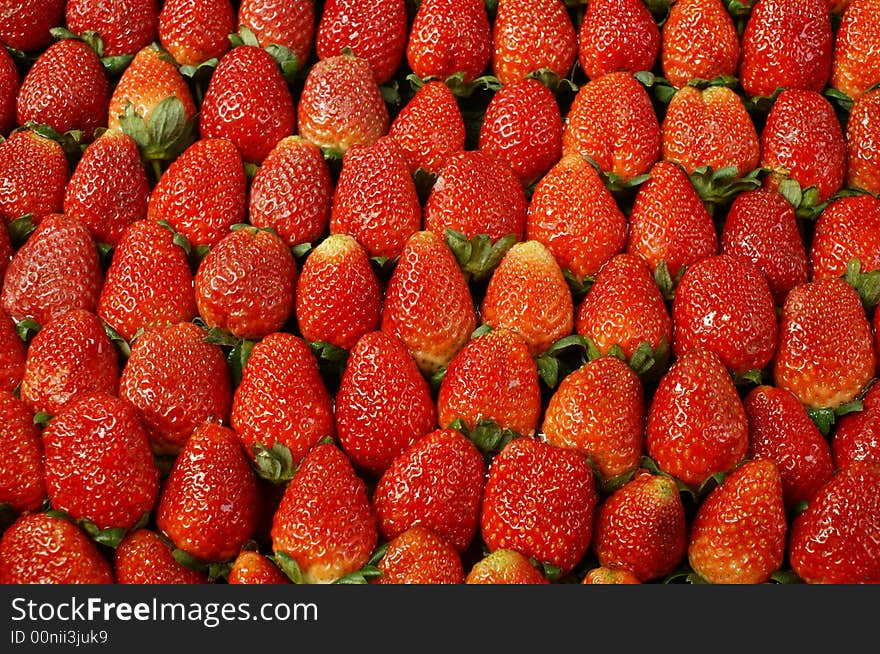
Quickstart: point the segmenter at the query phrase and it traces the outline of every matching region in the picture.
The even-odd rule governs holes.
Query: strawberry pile
[[[880,578],[880,276],[880,0],[324,0],[0,0],[0,411],[0,583],[880,583]]]

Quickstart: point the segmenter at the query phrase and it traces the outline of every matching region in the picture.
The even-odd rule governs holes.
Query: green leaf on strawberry
[[[254,456],[254,464],[257,474],[262,478],[276,484],[286,483],[292,479],[296,471],[296,464],[288,447],[276,442],[270,449],[259,443],[255,443],[251,449]]]
[[[304,583],[302,573],[296,559],[284,552],[275,552],[274,556],[270,557],[274,562],[294,584],[300,584]]]

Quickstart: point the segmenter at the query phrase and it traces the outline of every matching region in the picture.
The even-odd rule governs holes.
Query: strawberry
[[[265,556],[255,551],[242,550],[236,558],[228,577],[228,584],[289,584],[290,580],[280,569]]]
[[[847,95],[854,100],[880,81],[880,55],[877,51],[877,46],[880,41],[880,3],[876,0],[853,0],[846,7],[835,35],[829,86]]]
[[[733,20],[720,0],[679,0],[670,7],[668,17],[661,30],[660,66],[666,80],[676,88],[683,88],[692,80],[713,80],[719,77],[736,77],[740,55],[740,41]]]
[[[322,442],[309,451],[287,488],[274,517],[271,530],[272,546],[276,556],[283,554],[295,561],[305,583],[330,583],[363,567],[369,559],[378,541],[376,522],[366,491],[365,483],[358,477],[344,453],[332,444]]]
[[[485,480],[485,465],[481,454],[475,445],[458,431],[451,429],[431,431],[423,436],[396,458],[380,477],[372,497],[372,501],[380,532],[386,540],[392,540],[413,526],[422,526],[428,528],[444,539],[460,552],[467,550],[476,535]]]
[[[34,52],[44,49],[52,43],[53,39],[49,29],[63,24],[66,0],[30,0],[26,2],[4,2],[0,14],[0,41],[9,48],[27,52]]]
[[[77,220],[61,214],[51,214],[44,217],[26,243],[17,250],[7,269],[0,296],[3,310],[17,323],[29,317],[42,325],[73,308],[95,312],[103,280],[103,274],[95,245],[87,228]]]
[[[194,246],[213,246],[226,234],[232,225],[244,222],[246,210],[246,178],[241,155],[235,145],[229,140],[220,138],[203,138],[190,145],[178,158],[174,160],[159,180],[149,197],[147,218],[151,220],[167,222]]]
[[[369,63],[363,58],[346,54],[326,58],[319,61],[309,69],[297,105],[297,129],[301,136],[319,147],[327,154],[337,157],[342,156],[349,147],[356,144],[371,144],[387,133],[389,125],[389,113]]]
[[[87,147],[75,168],[66,188],[63,206],[63,213],[79,220],[88,227],[95,241],[116,246],[125,228],[131,223],[146,218],[150,186],[136,142],[122,131],[108,130]]]
[[[171,323],[191,321],[197,314],[192,275],[185,250],[176,243],[173,231],[153,221],[139,219],[124,230],[117,244],[100,293],[97,312],[104,321],[127,341],[131,341],[139,330]]]
[[[500,549],[490,553],[474,564],[466,576],[465,584],[549,584],[548,579],[535,568],[527,557],[512,549]]]
[[[842,276],[846,271],[848,262],[853,258],[859,258],[862,272],[869,272],[880,268],[880,200],[870,195],[860,195],[835,199],[823,210],[816,222],[810,250],[810,266],[813,279]]]
[[[178,455],[163,488],[156,512],[156,525],[179,548],[205,562],[224,561],[235,558],[243,544],[251,538],[256,531],[258,516],[258,495],[256,479],[247,457],[241,448],[238,436],[229,428],[213,422],[205,422],[196,428]]]
[[[353,145],[345,153],[332,201],[329,229],[331,234],[345,233],[355,238],[371,257],[385,257],[392,259],[398,257],[407,239],[421,228],[422,214],[417,191],[403,152],[393,139],[383,139],[368,145]]]
[[[67,519],[43,513],[26,513],[19,516],[13,524],[4,532],[0,541],[0,584],[114,584],[111,566],[98,547],[81,529]]]
[[[230,49],[229,34],[236,31],[236,16],[230,0],[165,0],[159,13],[158,36],[161,44],[180,66],[195,66],[214,58],[219,59]]]
[[[646,405],[643,386],[635,372],[621,360],[612,356],[602,356],[585,364],[564,378],[548,401],[541,429],[547,442],[556,446],[576,450],[589,457],[602,478],[608,479],[635,469],[639,465],[644,449],[644,436]]]
[[[99,0],[67,0],[65,8],[65,20],[67,28],[74,33],[81,35],[89,31],[97,33],[102,43],[102,56],[109,57],[134,54],[158,38],[158,23],[159,9],[157,0],[117,0],[109,2],[103,2]]]
[[[687,485],[697,487],[717,472],[729,472],[745,458],[748,447],[748,421],[739,396],[731,378],[720,359],[710,351],[697,346],[678,357],[660,380],[648,412],[646,424],[646,451],[663,471],[675,477]]]
[[[709,583],[722,584],[756,584],[768,582],[771,574],[781,567],[786,549],[786,522],[781,477],[773,461],[760,459],[746,462],[726,477],[721,485],[713,490],[698,507],[691,526],[687,550],[688,560],[694,571]]]
[[[262,48],[275,44],[285,47],[295,55],[300,68],[304,67],[310,56],[315,34],[315,0],[242,0],[239,5],[237,24],[245,26],[253,32]]]
[[[324,235],[328,228],[333,190],[333,184],[328,166],[319,148],[308,141],[298,136],[287,136],[277,143],[266,156],[251,182],[248,197],[248,219],[253,226],[273,229],[290,246],[316,242]]]
[[[641,582],[660,579],[671,573],[683,560],[686,552],[688,527],[684,507],[678,487],[673,479],[664,475],[656,475],[642,470],[631,480],[612,493],[599,507],[596,516],[593,547],[601,567],[626,570]]]
[[[618,584],[629,585],[641,583],[636,576],[627,570],[607,568],[602,566],[590,569],[584,577],[581,583],[590,585],[597,584]]]
[[[831,441],[831,450],[835,468],[842,468],[858,461],[872,461],[880,463],[880,412],[875,408],[865,408],[864,410],[842,416],[836,423]],[[880,386],[875,385],[871,388],[880,390]]]
[[[765,189],[756,189],[740,193],[734,200],[726,216],[721,235],[721,252],[726,255],[743,257],[757,265],[766,278],[777,306],[781,306],[790,290],[799,284],[808,281],[808,260],[792,205],[778,192]]]
[[[11,392],[19,385],[23,377],[26,357],[26,346],[17,333],[15,322],[0,308],[0,390]]]
[[[166,326],[149,328],[133,342],[130,355],[121,375],[119,396],[135,407],[148,432],[154,451],[161,454],[177,454],[189,439],[194,429],[204,421],[212,418],[225,423],[229,415],[232,398],[228,368],[222,347],[205,341],[205,332],[192,322],[180,322]]]
[[[525,436],[531,436],[537,428],[541,406],[537,367],[529,352],[527,343],[514,332],[500,327],[468,342],[450,362],[439,388],[437,403],[439,423],[442,428],[448,427],[459,418],[467,429],[473,429],[482,419],[491,419],[503,429],[508,429]]]
[[[14,250],[10,237],[8,229],[0,229],[0,285],[6,272],[7,267],[13,256]]]
[[[803,190],[814,185],[818,192],[818,203],[828,199],[842,187],[846,176],[846,144],[840,123],[830,102],[818,92],[809,90],[786,90],[779,95],[768,115],[761,136],[762,167],[770,169],[771,173],[765,179],[765,186],[775,190],[786,176],[796,180]]]
[[[139,584],[201,584],[208,583],[207,576],[203,573],[188,569],[176,560],[173,555],[173,548],[157,533],[148,529],[138,529],[126,535],[116,549],[114,567],[117,583],[130,585]]]
[[[71,309],[48,322],[33,338],[28,347],[25,367],[20,389],[20,396],[34,413],[44,412],[54,416],[73,400],[86,395],[99,392],[116,395],[118,391],[120,369],[116,348],[105,332],[101,321],[94,313],[81,309]]]
[[[760,0],[751,11],[741,39],[741,55],[739,74],[742,87],[750,96],[771,96],[778,88],[822,91],[830,77],[833,45],[833,36],[827,0]]]
[[[343,49],[350,48],[354,54],[367,60],[370,64],[377,83],[381,85],[392,79],[403,59],[408,37],[407,8],[405,0],[380,0],[365,4],[357,0],[329,0],[325,3],[317,29],[315,44],[317,56],[322,59],[342,54]]]
[[[592,80],[611,72],[624,71],[633,73],[652,69],[660,51],[660,32],[652,15],[642,0],[593,0],[588,6],[578,31],[578,61],[588,79]]]
[[[364,334],[379,329],[382,307],[382,287],[371,265],[367,252],[354,238],[345,234],[334,234],[323,240],[307,257],[297,283],[295,295],[296,300],[295,311],[300,332],[305,340],[312,342],[324,342],[349,351]]]
[[[513,549],[542,563],[558,567],[562,576],[570,573],[588,550],[593,533],[594,511],[598,501],[593,474],[585,456],[575,452],[525,437],[513,440],[496,455],[490,465],[485,489],[480,522],[483,539],[489,550]]]
[[[7,136],[12,129],[17,126],[16,101],[21,82],[19,73],[12,57],[6,49],[2,48],[0,52],[0,136]]]
[[[7,504],[17,513],[39,509],[46,498],[44,466],[43,461],[43,447],[40,431],[33,421],[33,415],[24,403],[10,391],[0,389],[0,504]]]
[[[222,57],[211,77],[202,103],[199,118],[199,132],[202,138],[225,138],[233,142],[246,162],[259,165],[281,139],[293,133],[296,126],[296,108],[288,86],[275,59],[266,51],[255,46],[243,45],[231,50]]]
[[[880,90],[866,92],[853,103],[847,123],[845,137],[847,145],[847,168],[846,185],[858,189],[862,189],[875,194],[880,194],[880,156],[877,151],[880,146]]]
[[[492,53],[491,62],[493,73],[503,85],[525,78],[533,72],[548,71],[560,78],[564,78],[571,70],[577,55],[577,32],[562,0],[540,0],[536,2],[525,0],[499,0],[492,26]]]
[[[289,249],[281,237],[270,231],[246,226],[228,233],[203,258],[194,277],[195,298],[199,313],[209,328],[217,327],[237,338],[256,340],[281,329],[293,312],[297,272],[296,263]]]
[[[30,129],[16,131],[0,143],[0,217],[6,224],[29,213],[33,222],[37,225],[45,215],[62,212],[64,195],[68,183],[70,172],[63,148],[59,143]]]
[[[517,240],[522,240],[528,204],[522,185],[514,172],[506,162],[499,161],[481,150],[459,152],[449,156],[431,190],[424,207],[424,227],[443,238],[447,229],[457,230],[469,239],[479,234],[487,234],[494,242],[508,234],[514,234]]]
[[[659,158],[661,151],[661,134],[658,119],[647,91],[629,72],[614,72],[594,79],[579,88],[567,115],[562,136],[563,153],[577,152],[593,160],[601,171],[617,175],[625,181],[646,173]]]
[[[436,410],[428,384],[403,343],[395,336],[379,330],[366,334],[358,340],[351,352],[335,400],[335,422],[339,443],[357,469],[378,477],[388,468],[395,457],[407,450],[418,438],[431,431],[436,425]]]
[[[84,141],[91,140],[95,129],[103,124],[108,109],[110,94],[109,85],[104,69],[96,52],[84,42],[76,39],[57,41],[40,54],[24,77],[17,99],[16,111],[19,124],[23,125],[29,121],[39,124],[46,124],[59,133],[75,130],[82,130]]]
[[[319,373],[317,361],[306,343],[291,334],[279,332],[265,337],[255,345],[244,368],[241,381],[235,390],[231,415],[231,425],[238,434],[246,451],[253,454],[254,445],[258,443],[270,450],[277,442],[289,449],[294,462],[298,462],[320,438],[335,436],[332,400]]]
[[[774,461],[782,480],[785,507],[793,507],[802,502],[809,501],[821,485],[832,476],[834,469],[831,451],[829,445],[794,394],[782,388],[766,385],[754,387],[745,397],[743,403],[749,425],[749,459],[765,458]]]
[[[486,70],[492,55],[492,32],[483,0],[425,0],[418,7],[410,28],[406,50],[406,59],[413,72],[422,79],[435,78],[442,80],[457,74],[461,75],[463,83],[471,82]]]
[[[595,275],[602,265],[625,248],[627,227],[626,218],[594,167],[578,153],[568,153],[552,166],[536,185],[528,207],[525,238],[543,243],[550,251],[561,267],[579,279]]]
[[[381,329],[400,338],[423,373],[430,376],[446,366],[466,344],[477,325],[473,299],[467,282],[452,252],[442,238],[429,231],[418,231],[408,239],[386,287],[381,318]]]
[[[465,574],[459,553],[445,540],[429,529],[421,526],[413,526],[389,542],[386,552],[377,565],[382,574],[370,583],[378,584],[462,584],[465,580]]]
[[[479,132],[478,143],[479,149],[508,163],[523,185],[527,187],[539,180],[561,157],[562,120],[556,98],[547,86],[535,79],[528,78],[515,81],[505,85],[495,93],[489,102]]]
[[[864,387],[874,376],[876,364],[871,327],[857,292],[840,278],[825,278],[800,285],[790,292],[782,309],[778,347],[773,369],[774,385],[791,390],[807,408],[836,408],[857,398]]]
[[[880,580],[880,552],[878,552],[877,525],[880,520],[880,463],[863,461],[854,463],[841,469],[819,489],[807,508],[793,520],[789,538],[789,557],[793,571],[807,583],[841,584],[876,583]]]

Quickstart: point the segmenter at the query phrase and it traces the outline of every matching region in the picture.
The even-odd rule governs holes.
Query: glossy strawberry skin
[[[196,66],[212,58],[220,58],[231,48],[227,35],[237,31],[235,14],[230,0],[165,0],[159,13],[158,32],[159,40],[164,49],[168,51],[179,65]]]
[[[844,93],[854,100],[880,81],[880,59],[875,50],[880,37],[880,4],[874,0],[851,0],[843,12],[840,24],[835,34],[831,73],[829,86]]]
[[[870,195],[860,195],[851,197],[842,197],[832,201],[822,212],[816,222],[810,249],[811,277],[816,280],[825,277],[839,277],[846,272],[847,265],[853,257],[859,259],[862,273],[880,269],[880,200]]]
[[[11,392],[19,385],[23,377],[26,357],[26,346],[17,333],[15,322],[0,308],[0,390]]]
[[[473,565],[466,577],[465,584],[548,584],[549,580],[532,565],[529,559],[515,550],[507,549],[501,549],[490,553]]]
[[[315,4],[313,0],[242,0],[239,5],[237,25],[244,25],[253,32],[262,48],[274,43],[286,47],[296,56],[300,69],[305,65],[311,54],[316,28]]]
[[[16,131],[0,144],[0,216],[6,224],[26,214],[32,214],[32,220],[36,225],[47,214],[62,213],[63,201],[70,173],[63,149],[57,142],[41,136],[30,130]]]
[[[103,4],[97,0],[69,0],[65,7],[65,20],[67,28],[76,34],[82,34],[87,31],[98,32],[103,45],[103,56],[132,55],[158,38],[158,19],[159,9],[157,0],[116,1]]]
[[[592,80],[610,72],[625,71],[633,73],[652,69],[659,53],[661,41],[659,29],[647,6],[640,0],[594,0],[588,7],[578,31],[578,60],[587,77]]]
[[[127,534],[116,549],[114,568],[117,583],[130,585],[141,584],[204,584],[209,582],[206,574],[187,569],[173,557],[173,547],[164,541],[160,535],[148,529],[139,529]]]
[[[601,567],[590,569],[584,577],[581,583],[587,585],[603,584],[628,585],[637,584],[641,583],[637,577],[629,571],[617,568]]]
[[[668,17],[661,30],[662,39],[660,56],[661,68],[664,76],[675,88],[682,88],[690,81],[696,79],[712,80],[720,76],[736,77],[740,54],[740,42],[733,20],[720,0],[680,0],[671,6]]]
[[[880,410],[867,404],[876,398],[880,387],[875,384],[868,393],[872,398],[866,396],[863,401],[865,405],[864,410],[842,416],[836,421],[831,442],[831,448],[834,464],[839,469],[858,461],[871,461],[880,462]]]
[[[265,556],[255,551],[242,550],[236,558],[228,577],[228,584],[289,584],[290,581],[283,572]]]
[[[862,189],[875,194],[880,193],[880,157],[877,153],[880,142],[880,90],[866,92],[854,102],[850,111],[850,118],[847,122],[845,137],[847,145],[847,171],[846,182],[847,186]]]
[[[43,448],[40,431],[33,421],[33,415],[23,402],[9,391],[0,390],[0,475],[0,503],[7,504],[16,512],[32,511],[38,509],[46,498],[44,466],[43,461]]]
[[[390,542],[384,555],[377,565],[382,574],[370,583],[381,584],[464,584],[465,576],[459,553],[446,541],[428,528],[415,526],[402,533]]]
[[[35,52],[48,46],[54,40],[49,30],[62,24],[64,20],[65,6],[65,0],[34,0],[29,2],[17,2],[4,11],[0,20],[0,40],[8,47],[27,52]]]
[[[17,126],[16,105],[16,100],[20,87],[21,81],[20,76],[12,56],[4,49],[0,54],[0,135],[7,136],[12,129]]]

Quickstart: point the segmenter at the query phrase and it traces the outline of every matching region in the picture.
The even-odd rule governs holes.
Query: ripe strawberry
[[[473,565],[466,577],[465,584],[549,584],[548,579],[532,565],[529,559],[515,550],[509,549],[500,549],[490,553]]]
[[[548,402],[541,429],[547,442],[553,445],[576,450],[589,457],[602,478],[610,478],[635,469],[639,464],[645,445],[644,435],[646,406],[643,386],[638,376],[628,365],[616,357],[603,356],[587,363],[565,377]]]
[[[670,7],[668,17],[661,30],[661,42],[660,62],[663,75],[675,88],[683,88],[693,79],[711,80],[721,77],[736,77],[740,55],[740,41],[732,18],[720,0],[679,0]]]
[[[43,462],[43,446],[39,429],[33,422],[33,415],[22,401],[11,392],[0,388],[0,504],[8,504],[14,512],[19,513],[38,509],[46,498],[44,467]]]
[[[559,568],[561,575],[568,574],[587,552],[593,535],[594,511],[598,501],[593,474],[585,456],[575,452],[525,437],[515,439],[496,455],[489,467],[481,513],[481,533],[488,550],[513,549],[542,563],[548,563]]]
[[[768,115],[761,136],[762,167],[770,169],[771,173],[765,179],[765,186],[775,190],[783,178],[790,177],[797,181],[803,190],[814,185],[818,191],[818,201],[823,202],[828,199],[842,187],[846,176],[846,144],[840,123],[830,102],[818,92],[806,90],[786,90],[779,95]]]
[[[682,561],[686,553],[688,528],[684,507],[678,487],[673,479],[664,475],[655,475],[643,470],[630,481],[615,491],[599,506],[596,516],[593,547],[601,567],[626,570],[641,582],[660,579],[672,572]]]
[[[130,585],[137,584],[200,584],[209,583],[206,574],[186,568],[173,557],[173,548],[157,533],[148,529],[139,529],[126,535],[116,549],[114,566],[117,583]]]
[[[157,0],[116,0],[109,2],[98,0],[67,0],[65,8],[65,20],[67,28],[74,33],[81,35],[88,31],[96,32],[100,36],[103,47],[102,56],[109,57],[134,54],[154,41],[158,38],[158,23],[159,9]]]
[[[376,523],[363,481],[358,477],[344,453],[332,444],[321,443],[309,451],[287,488],[274,517],[271,530],[272,546],[276,556],[283,553],[295,560],[305,583],[331,583],[342,577],[363,567],[367,562],[378,541]]]
[[[258,517],[258,495],[256,479],[236,434],[231,429],[212,422],[205,422],[196,428],[178,455],[163,488],[156,512],[156,525],[179,548],[205,562],[226,561],[235,557],[243,545],[255,534]]]
[[[21,381],[24,373],[26,354],[26,347],[16,331],[16,323],[0,308],[0,391],[14,391]]]
[[[424,227],[443,238],[447,228],[462,232],[468,239],[480,234],[488,234],[493,242],[508,234],[514,234],[517,240],[521,240],[524,232],[528,203],[521,183],[509,165],[478,150],[459,152],[449,156],[431,190],[424,207]]]
[[[563,124],[558,104],[551,90],[536,79],[526,78],[505,85],[495,93],[489,102],[480,128],[478,140],[479,149],[508,163],[523,185],[527,187],[539,180],[560,159]]]
[[[232,225],[244,222],[246,209],[246,178],[241,156],[235,145],[230,140],[219,138],[203,138],[190,145],[178,158],[173,161],[154,188],[149,198],[147,217],[151,220],[166,222],[183,235],[194,246],[206,245],[213,246],[226,234]]]
[[[642,0],[594,0],[589,3],[578,33],[578,60],[587,77],[592,80],[611,72],[624,71],[633,73],[652,70],[660,50],[660,32],[652,15]]]
[[[333,189],[329,168],[319,148],[300,136],[287,136],[277,143],[264,159],[251,183],[248,196],[248,220],[254,227],[271,228],[290,246],[316,242],[324,235],[328,227]]]
[[[391,540],[383,557],[376,565],[383,574],[371,582],[377,584],[462,584],[465,580],[465,574],[459,553],[445,540],[429,529],[415,525]]]
[[[778,88],[822,91],[830,77],[833,46],[833,36],[827,0],[760,0],[751,11],[741,41],[740,81],[745,92],[752,96],[771,96]]]
[[[615,72],[595,78],[579,89],[567,114],[562,137],[563,153],[576,152],[592,159],[603,172],[613,173],[626,181],[647,172],[661,155],[661,137],[660,126],[648,92],[629,72]]]
[[[236,558],[228,577],[228,584],[289,584],[290,580],[280,569],[265,556],[255,551],[242,550]]]
[[[312,342],[325,342],[349,351],[364,334],[379,329],[383,301],[381,285],[371,265],[366,250],[353,238],[345,234],[334,234],[323,240],[307,257],[297,283],[295,311],[298,325],[303,338]]]
[[[810,250],[810,263],[813,279],[842,276],[846,271],[848,262],[853,258],[859,258],[862,272],[867,272],[880,269],[880,200],[870,195],[835,198],[823,211],[816,222]]]
[[[784,502],[787,507],[793,507],[802,502],[809,501],[821,485],[833,475],[834,465],[828,443],[808,415],[797,397],[785,389],[767,385],[762,385],[752,389],[742,401],[749,423],[749,459],[767,458],[776,465],[782,480]]]
[[[277,442],[288,448],[295,463],[304,457],[310,448],[322,438],[335,436],[332,400],[320,376],[317,361],[306,343],[291,334],[279,332],[265,337],[255,345],[244,368],[241,381],[235,390],[231,415],[231,425],[238,434],[246,451],[253,455],[253,446],[259,443],[270,450]]]
[[[807,583],[841,584],[874,583],[880,582],[880,554],[876,537],[876,526],[880,517],[880,463],[863,461],[854,463],[843,468],[817,492],[807,509],[797,516],[792,525],[789,540],[789,556],[793,571]]]
[[[880,3],[876,0],[852,0],[846,7],[835,35],[829,86],[849,96],[855,100],[880,81],[880,55],[877,51],[877,45],[880,40]]]
[[[6,270],[13,256],[14,251],[8,230],[4,228],[0,230],[0,284],[2,284],[2,280],[5,275]]]
[[[131,354],[121,374],[119,396],[135,407],[148,432],[154,451],[161,454],[177,454],[185,444],[196,427],[210,418],[225,422],[229,415],[232,395],[226,359],[220,346],[205,341],[205,332],[192,322],[182,322],[160,327],[150,327],[131,346]]]
[[[477,325],[474,305],[469,286],[453,254],[441,237],[429,231],[418,231],[408,239],[387,285],[382,310],[381,329],[400,338],[423,373],[428,376],[445,367],[466,344]]]
[[[857,292],[840,278],[825,278],[800,285],[790,292],[782,309],[778,347],[773,369],[774,385],[791,390],[807,408],[836,408],[857,398],[864,387],[874,376],[876,364],[871,327]]]
[[[153,221],[139,220],[126,227],[117,244],[101,290],[97,312],[104,321],[127,341],[131,341],[138,330],[192,320],[197,314],[192,275],[185,250],[176,243],[173,231]]]
[[[880,90],[865,92],[853,103],[847,123],[845,137],[847,145],[847,167],[846,186],[862,189],[875,194],[880,194],[880,134]]]
[[[16,101],[21,82],[18,70],[12,57],[6,49],[2,48],[0,52],[0,136],[7,136],[12,129],[17,126]]]
[[[482,455],[472,442],[455,429],[446,429],[428,432],[396,458],[379,479],[372,497],[373,506],[382,536],[388,540],[392,540],[413,526],[422,526],[428,528],[447,541],[460,552],[464,552],[471,544],[477,532],[486,471]]]
[[[159,13],[158,36],[161,44],[180,66],[196,66],[213,58],[219,59],[230,49],[229,34],[236,31],[236,16],[230,0],[165,0]]]
[[[310,56],[315,34],[315,4],[313,0],[242,0],[239,5],[237,24],[245,26],[253,32],[262,48],[275,44],[286,47],[296,56],[300,68],[304,67]]]
[[[607,568],[602,566],[590,569],[584,577],[581,583],[593,585],[596,584],[619,584],[629,585],[641,583],[636,576],[627,570]]]
[[[450,362],[439,389],[437,405],[439,423],[442,428],[446,428],[457,419],[461,420],[466,428],[471,429],[482,419],[491,419],[503,429],[509,429],[524,436],[531,436],[538,426],[541,407],[537,367],[529,352],[527,343],[514,332],[500,327],[468,342]]]
[[[794,209],[784,196],[775,191],[764,189],[755,189],[738,194],[727,213],[721,235],[721,250],[723,254],[742,257],[752,261],[763,273],[770,287],[776,305],[781,307],[790,289],[808,280],[808,262],[803,240],[800,235]]]
[[[406,51],[407,62],[415,74],[422,78],[438,78],[442,80],[456,74],[461,74],[464,82],[470,82],[482,74],[489,64],[492,53],[492,32],[483,0],[426,0],[419,5],[410,28]]]
[[[218,327],[237,338],[256,340],[281,329],[293,312],[297,274],[296,262],[284,241],[273,232],[248,226],[229,232],[211,249],[200,263],[194,279],[195,298],[199,313],[209,328]]]
[[[387,133],[389,125],[389,113],[369,64],[364,58],[348,55],[338,55],[317,61],[309,70],[302,89],[297,108],[297,129],[301,136],[319,147],[327,154],[338,157],[343,155],[348,148],[356,144],[371,144]]]
[[[559,0],[499,0],[492,26],[492,71],[502,84],[507,84],[524,78],[535,71],[549,71],[561,79],[569,74],[577,56],[577,36],[574,26],[563,2]]]
[[[698,347],[689,350],[677,358],[660,380],[648,412],[646,424],[646,444],[648,453],[662,470],[691,486],[698,486],[717,472],[729,472],[744,459],[748,448],[748,423],[740,398],[729,374],[718,357],[708,350]]]
[[[103,274],[95,245],[86,227],[76,219],[60,214],[51,214],[44,217],[26,243],[17,250],[7,269],[0,296],[3,310],[17,323],[29,317],[41,325],[75,307],[95,313],[103,279]]]
[[[872,461],[880,463],[880,412],[874,407],[870,408],[866,406],[864,410],[842,416],[836,423],[831,441],[831,450],[835,468],[843,468],[857,461]],[[872,388],[875,398],[880,387],[875,384]],[[866,396],[865,402],[869,401]]]
[[[398,257],[407,239],[421,227],[422,214],[417,191],[403,152],[393,139],[384,138],[370,145],[354,145],[346,151],[332,201],[329,229],[331,234],[345,233],[355,238],[371,257],[385,257],[392,259]]]
[[[8,47],[26,52],[34,52],[44,49],[52,43],[53,39],[49,29],[63,24],[65,7],[65,0],[30,0],[26,2],[4,2],[0,14],[0,41]]]
[[[0,584],[114,584],[111,566],[98,547],[81,529],[68,520],[43,513],[24,513],[4,532],[0,544]]]
[[[8,139],[0,143],[0,218],[7,224],[24,215],[31,214],[31,220],[37,225],[45,215],[62,212],[64,196],[70,173],[64,150],[60,144],[29,129],[14,132]]]

